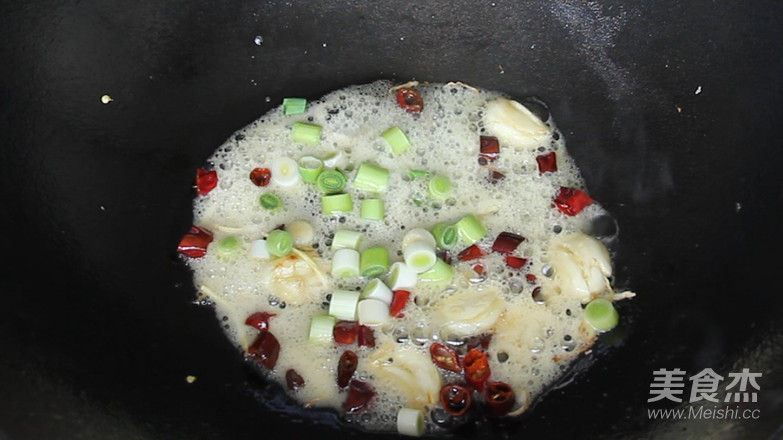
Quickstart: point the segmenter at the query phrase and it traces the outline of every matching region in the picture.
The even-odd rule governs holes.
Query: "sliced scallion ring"
[[[332,240],[332,249],[335,250],[347,248],[350,249],[358,249],[363,239],[363,234],[357,231],[342,229],[336,231]]]
[[[340,194],[326,195],[321,198],[322,208],[322,213],[325,215],[331,215],[353,211],[353,203],[350,194],[342,193]]]
[[[234,236],[228,236],[218,241],[218,254],[223,257],[230,257],[237,254],[241,247],[241,243],[238,237]]]
[[[340,170],[323,170],[317,177],[315,181],[316,186],[319,191],[327,195],[340,193],[345,187],[347,180],[346,176]]]
[[[282,208],[283,204],[281,199],[277,195],[273,193],[263,193],[259,198],[259,202],[264,209],[271,211],[275,211]]]
[[[337,289],[332,294],[329,306],[329,314],[340,320],[355,321],[360,292],[356,291]]]
[[[423,241],[413,241],[410,244],[403,248],[403,257],[406,265],[415,272],[420,274],[429,270],[435,265],[437,258],[434,246],[431,246],[430,244]]]
[[[584,310],[586,321],[596,330],[601,332],[610,330],[616,326],[619,320],[619,315],[612,302],[604,298],[596,298],[588,303]]]
[[[389,254],[387,248],[380,246],[374,246],[368,248],[361,252],[360,257],[360,272],[362,276],[369,277],[377,277],[386,273],[389,268]]]
[[[303,122],[295,122],[292,127],[292,139],[295,141],[316,144],[320,142],[322,127],[319,125]]]
[[[389,305],[382,301],[377,299],[363,299],[359,301],[357,308],[357,316],[359,324],[363,325],[372,326],[383,324],[389,320]]]
[[[473,244],[483,238],[487,232],[482,223],[472,214],[468,214],[456,222],[455,226],[459,236],[462,240],[469,244]]]
[[[266,239],[267,249],[270,254],[276,257],[280,257],[287,256],[293,249],[294,240],[291,234],[285,230],[275,229],[269,233]]]
[[[312,244],[315,239],[315,229],[309,221],[298,219],[286,224],[286,229],[293,237],[295,245],[299,247]]]
[[[330,168],[340,168],[345,166],[347,162],[345,154],[341,151],[337,151],[328,153],[324,156],[323,160],[325,167]]]
[[[452,190],[452,186],[451,182],[447,177],[440,175],[434,175],[430,180],[428,184],[428,188],[430,196],[435,199],[442,200],[447,198],[451,194]]]
[[[270,167],[272,176],[272,181],[281,186],[291,186],[300,182],[301,178],[298,169],[298,165],[295,160],[288,158],[277,158],[272,163]]]
[[[403,262],[396,262],[392,264],[389,272],[389,276],[387,280],[388,286],[392,291],[403,289],[403,290],[415,287],[418,275],[413,269]]]
[[[411,243],[415,241],[422,241],[432,247],[436,247],[437,243],[435,238],[431,232],[423,228],[414,228],[405,233],[402,240],[401,245],[403,248],[406,247]]]
[[[283,109],[285,115],[299,114],[304,113],[306,108],[307,100],[303,98],[294,98],[290,97],[283,99]]]
[[[428,270],[418,275],[418,282],[421,283],[430,285],[441,286],[449,283],[453,277],[453,267],[441,259],[437,257],[435,264]]]
[[[393,297],[393,292],[387,285],[378,278],[374,278],[366,285],[362,291],[361,296],[362,299],[376,299],[384,302],[387,306],[391,304]]]
[[[346,248],[335,251],[333,255],[331,273],[335,277],[342,278],[357,277],[360,273],[360,253],[354,249]]]
[[[254,240],[251,244],[249,252],[250,256],[254,258],[265,259],[270,259],[271,255],[268,250],[266,240],[264,239],[257,239],[259,240]]]
[[[380,135],[388,144],[393,155],[399,155],[409,150],[411,145],[410,142],[404,132],[398,126],[393,126],[385,131]]]
[[[383,220],[385,216],[385,205],[383,199],[366,199],[362,200],[360,207],[361,218],[365,219],[376,220]]]
[[[380,193],[384,192],[388,188],[389,176],[389,171],[386,169],[376,165],[366,162],[360,164],[353,181],[353,186],[358,189]]]
[[[328,344],[333,341],[333,329],[337,321],[335,317],[325,314],[317,314],[312,317],[310,325],[309,336],[309,341],[311,342]]]
[[[432,233],[436,241],[437,246],[442,249],[451,249],[459,242],[459,236],[456,227],[451,224],[441,222],[433,226]]]
[[[426,428],[423,411],[411,408],[402,408],[398,411],[397,418],[397,430],[399,434],[410,436],[418,437],[424,434]]]
[[[321,173],[324,167],[323,161],[317,157],[311,156],[304,156],[298,160],[298,169],[302,180],[306,183],[315,183],[317,178]]]

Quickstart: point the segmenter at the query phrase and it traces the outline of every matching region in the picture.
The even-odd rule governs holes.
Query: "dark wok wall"
[[[271,395],[245,371],[238,354],[225,341],[210,310],[193,306],[189,276],[172,251],[189,224],[193,170],[229,135],[291,95],[316,97],[337,87],[381,78],[464,82],[522,97],[534,94],[548,103],[585,175],[590,192],[618,218],[622,232],[617,254],[617,283],[640,292],[639,298],[623,308],[624,324],[605,345],[606,354],[568,386],[551,392],[526,418],[480,430],[479,435],[508,438],[623,437],[661,429],[647,419],[645,408],[653,369],[664,368],[731,370],[746,365],[765,372],[761,420],[738,424],[725,438],[769,438],[783,419],[783,379],[772,366],[781,364],[779,221],[772,214],[782,203],[781,180],[781,28],[783,8],[775,1],[609,2],[545,1],[372,2],[60,1],[2,2],[0,108],[0,225],[8,261],[0,268],[0,434],[15,439],[52,438],[273,438],[316,430],[313,422],[291,424],[298,416],[280,417],[257,398]],[[708,423],[675,430],[678,436],[726,427]],[[106,106],[99,100],[104,93],[115,99]]]

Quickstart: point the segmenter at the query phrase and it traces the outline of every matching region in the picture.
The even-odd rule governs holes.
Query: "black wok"
[[[298,412],[253,373],[223,335],[210,309],[191,304],[195,294],[188,271],[175,255],[176,244],[190,226],[193,172],[231,134],[292,95],[314,98],[336,88],[377,79],[460,81],[519,97],[536,96],[548,104],[586,178],[589,191],[619,222],[616,284],[638,291],[639,297],[621,307],[622,325],[520,419],[481,422],[454,434],[461,438],[780,438],[783,434],[783,335],[781,313],[779,208],[783,198],[780,171],[783,146],[782,6],[776,1],[598,2],[571,1],[283,2],[37,0],[33,2],[2,2],[0,109],[0,222],[6,259],[0,282],[0,439],[232,439],[313,436],[360,438],[361,433],[341,429],[333,415]],[[742,405],[760,417],[746,420],[654,421],[647,408],[675,408],[674,401],[648,403],[654,370],[685,369],[690,376],[708,367],[723,375],[746,368],[761,373],[757,402]]]

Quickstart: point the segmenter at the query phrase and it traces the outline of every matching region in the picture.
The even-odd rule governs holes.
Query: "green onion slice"
[[[389,310],[389,305],[380,300],[374,299],[363,299],[359,301],[357,308],[357,318],[360,325],[374,326],[382,324],[388,321],[390,317]]]
[[[259,201],[262,207],[267,210],[274,211],[278,210],[278,209],[282,208],[283,204],[280,198],[276,194],[272,193],[264,193],[259,197]]]
[[[415,272],[420,274],[429,270],[434,266],[437,260],[436,252],[434,247],[423,241],[414,241],[403,248],[403,257],[406,265],[412,269]]]
[[[285,115],[299,114],[304,113],[306,108],[307,100],[303,98],[296,98],[290,97],[283,99],[283,110]]]
[[[375,247],[370,247],[361,252],[360,257],[360,272],[362,276],[369,277],[377,277],[386,273],[389,268],[389,254],[387,248],[380,246],[373,246]]]
[[[312,156],[304,156],[299,159],[298,166],[299,173],[302,179],[306,183],[314,183],[323,170],[324,166],[322,159]]]
[[[388,144],[393,155],[399,155],[409,150],[411,145],[405,133],[397,126],[393,126],[385,131],[380,135]]]
[[[350,230],[341,229],[336,231],[332,240],[332,244],[331,246],[333,250],[343,249],[345,248],[358,250],[363,238],[363,234],[361,232]]]
[[[385,208],[384,201],[380,199],[363,199],[361,205],[360,210],[362,218],[366,219],[377,220],[383,220],[385,216]]]
[[[349,212],[353,210],[353,205],[352,200],[349,194],[343,193],[341,194],[326,195],[321,198],[322,206],[322,213],[325,215],[331,215],[345,212]]]
[[[251,257],[255,258],[264,259],[270,259],[271,255],[268,250],[265,238],[252,241],[249,253]]]
[[[440,175],[434,175],[430,180],[428,184],[428,188],[430,196],[436,199],[445,199],[451,194],[452,190],[452,186],[451,182],[447,177]]]
[[[418,281],[425,284],[441,286],[450,282],[453,276],[453,268],[446,262],[438,258],[436,262],[429,270],[418,275]]]
[[[298,165],[295,160],[288,158],[277,158],[272,163],[270,167],[272,181],[281,186],[291,186],[301,181],[301,178],[298,169]]]
[[[322,127],[319,125],[303,122],[295,122],[292,127],[292,139],[295,141],[316,144],[320,142]]]
[[[366,285],[362,291],[361,296],[362,299],[374,299],[382,301],[387,304],[387,306],[391,304],[393,297],[393,292],[384,282],[377,278],[374,278]]]
[[[292,251],[294,240],[291,234],[285,230],[275,229],[269,233],[266,239],[268,253],[274,256],[279,257],[287,256]]]
[[[436,241],[437,246],[442,249],[451,249],[459,242],[459,237],[457,229],[454,225],[442,222],[435,225],[432,230],[432,233]]]
[[[389,276],[387,280],[389,288],[393,291],[403,289],[403,290],[412,288],[416,286],[417,279],[418,275],[416,271],[415,271],[403,262],[396,262],[390,267]]]
[[[335,251],[333,255],[331,273],[334,277],[343,278],[358,277],[360,272],[360,253],[354,249],[346,248]]]
[[[610,330],[618,324],[619,319],[619,315],[612,302],[604,298],[597,298],[588,303],[585,309],[585,320],[598,331],[601,332]]]
[[[317,314],[312,317],[309,332],[309,342],[330,344],[333,340],[333,329],[337,321],[335,317],[325,314]]]
[[[424,170],[410,169],[412,170],[408,170],[408,177],[412,180],[414,180],[418,178],[427,178],[431,176],[431,172]]]
[[[240,240],[235,236],[228,236],[218,241],[218,255],[225,257],[229,257],[234,255],[240,250],[241,244]]]
[[[411,243],[415,241],[422,241],[431,247],[435,247],[437,243],[435,238],[431,232],[423,228],[415,228],[409,230],[403,237],[401,244],[403,248],[408,246]]]
[[[354,178],[353,185],[358,189],[372,191],[378,193],[384,192],[388,188],[389,172],[387,169],[365,162],[360,165]]]
[[[469,244],[473,244],[485,236],[487,232],[482,223],[472,214],[468,214],[456,222],[455,226],[459,236],[462,240]]]
[[[346,176],[340,170],[323,170],[317,177],[316,181],[315,181],[317,189],[321,192],[328,195],[340,193],[345,187],[347,180]]]
[[[357,291],[337,289],[332,294],[329,306],[329,314],[339,320],[355,321],[356,317],[357,307],[359,300],[360,293]]]
[[[426,428],[423,411],[416,409],[403,407],[398,411],[396,424],[398,433],[404,435],[418,437],[423,435]]]

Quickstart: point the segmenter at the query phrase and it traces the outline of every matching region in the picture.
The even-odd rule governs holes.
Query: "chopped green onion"
[[[398,411],[397,418],[397,430],[399,434],[410,436],[418,437],[424,434],[426,428],[423,411],[411,408],[402,408]]]
[[[322,206],[322,213],[325,215],[331,215],[344,212],[349,212],[353,210],[353,205],[352,200],[349,194],[343,193],[341,194],[326,195],[321,198]]]
[[[349,230],[341,229],[336,231],[332,240],[332,249],[335,250],[347,248],[350,249],[358,249],[363,239],[363,235],[361,232]]]
[[[328,153],[323,159],[324,165],[328,168],[334,168],[343,167],[346,163],[346,158],[345,154],[341,151],[336,151]]]
[[[403,248],[403,257],[406,265],[416,272],[420,274],[429,270],[435,265],[437,259],[434,247],[423,241],[413,241],[410,244]]]
[[[229,257],[236,254],[239,250],[241,246],[240,240],[235,236],[228,236],[218,241],[218,255],[225,257]]]
[[[292,127],[292,138],[294,141],[310,143],[316,144],[320,142],[322,127],[319,125],[302,122],[295,122]]]
[[[389,305],[381,300],[373,299],[364,299],[359,302],[357,308],[357,316],[359,324],[364,325],[373,326],[383,324],[389,320]]]
[[[456,222],[455,226],[459,236],[462,240],[469,244],[473,244],[485,236],[487,232],[485,228],[479,220],[472,214],[468,214]]]
[[[282,257],[288,255],[292,250],[294,241],[292,235],[287,231],[279,229],[275,229],[269,233],[266,240],[267,244],[267,249],[270,254],[277,257]]]
[[[361,214],[361,218],[375,220],[383,220],[385,216],[385,207],[383,199],[363,199],[360,208]]]
[[[309,341],[319,343],[331,343],[333,340],[333,329],[337,321],[335,317],[325,314],[317,314],[312,317],[309,332]]]
[[[443,199],[447,198],[450,194],[452,190],[452,186],[451,182],[447,177],[440,175],[436,175],[430,179],[428,186],[430,196],[436,199]]]
[[[418,280],[419,282],[431,285],[440,285],[449,283],[453,276],[453,268],[446,262],[438,258],[436,262],[429,270],[418,275]]]
[[[302,247],[300,246],[310,245],[315,239],[315,229],[311,223],[305,220],[298,219],[286,224],[286,229],[292,236],[294,240],[294,245]]]
[[[264,239],[259,239],[252,242],[249,253],[251,257],[256,258],[265,259],[269,259],[271,255],[268,250],[266,240]]]
[[[360,292],[356,291],[337,289],[332,294],[329,306],[329,314],[340,320],[356,321],[357,306],[359,301]]]
[[[431,173],[430,172],[425,170],[421,170],[411,169],[412,170],[408,170],[408,177],[412,180],[419,178],[426,178],[430,177]]]
[[[390,269],[390,274],[387,281],[390,289],[392,290],[409,289],[415,287],[418,277],[417,273],[403,262],[395,262]]]
[[[610,330],[618,324],[619,319],[619,315],[611,301],[603,298],[597,298],[588,303],[585,309],[585,318],[590,325],[594,327],[597,331],[601,332]]]
[[[347,278],[360,276],[360,255],[358,250],[346,248],[335,251],[333,255],[331,273],[334,277]]]
[[[314,183],[323,170],[324,165],[322,160],[313,156],[304,156],[299,159],[298,166],[299,173],[302,179],[306,183]]]
[[[354,178],[353,185],[358,189],[371,191],[379,193],[383,192],[388,188],[389,172],[387,169],[365,162],[360,165]]]
[[[340,193],[345,187],[347,179],[345,175],[340,170],[323,170],[317,177],[316,181],[315,181],[317,189],[321,192],[328,195]]]
[[[378,278],[374,278],[366,285],[362,291],[361,296],[362,299],[374,299],[382,301],[388,305],[392,303],[393,295],[392,290]]]
[[[360,272],[362,276],[369,277],[377,277],[386,273],[389,268],[389,256],[388,251],[385,247],[379,246],[373,246],[375,247],[370,247],[361,252],[360,257]]]
[[[301,178],[298,169],[298,165],[295,160],[288,158],[277,158],[272,163],[270,167],[271,173],[271,180],[277,184],[284,186],[291,186],[300,182]]]
[[[267,210],[274,211],[280,209],[283,205],[281,200],[278,196],[273,193],[265,193],[260,196],[259,201],[262,207]]]
[[[411,243],[415,241],[423,241],[428,245],[434,248],[437,244],[435,238],[431,232],[423,228],[415,228],[408,231],[403,237],[401,244],[403,248],[408,246]]]
[[[283,109],[285,115],[299,114],[304,113],[306,108],[307,100],[303,98],[283,98]]]
[[[456,227],[451,224],[442,222],[437,224],[433,228],[432,233],[436,241],[437,246],[442,249],[451,249],[457,244],[459,237]]]
[[[393,155],[401,154],[409,150],[411,144],[403,131],[398,126],[394,126],[384,131],[380,136],[388,143]]]

